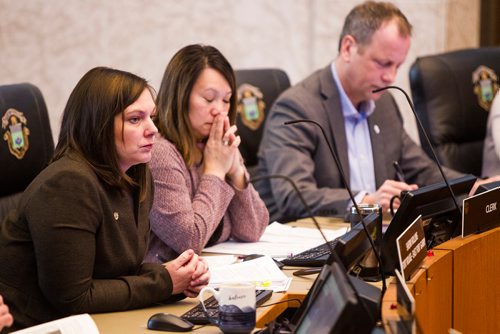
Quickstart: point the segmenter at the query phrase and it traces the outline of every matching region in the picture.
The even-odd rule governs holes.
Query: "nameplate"
[[[408,287],[405,280],[399,271],[395,269],[396,284],[397,306],[397,312],[399,316],[399,320],[397,326],[397,333],[405,334],[409,334],[416,333],[416,327],[415,310],[416,312],[415,300]]]
[[[398,255],[402,274],[405,280],[409,280],[411,276],[419,267],[421,263],[425,258],[427,254],[427,249],[424,231],[423,228],[422,216],[420,214],[396,240]]]
[[[462,227],[462,237],[472,234],[482,232],[498,226],[500,226],[500,187],[486,191],[463,200]]]

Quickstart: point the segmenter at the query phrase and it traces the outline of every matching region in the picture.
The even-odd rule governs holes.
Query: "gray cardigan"
[[[162,262],[170,260],[187,249],[192,249],[199,254],[210,243],[217,243],[232,239],[245,242],[254,242],[260,239],[268,224],[269,220],[267,209],[252,184],[248,184],[246,188],[241,190],[232,186],[230,182],[224,181],[213,175],[203,175],[199,167],[188,168],[184,161],[182,156],[173,143],[159,135],[153,149],[152,159],[149,163],[155,184],[155,200],[150,216],[152,233],[150,246],[145,259],[150,262]]]

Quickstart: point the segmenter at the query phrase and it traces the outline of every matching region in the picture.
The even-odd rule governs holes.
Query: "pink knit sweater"
[[[154,202],[150,217],[152,233],[149,248],[145,258],[145,262],[165,262],[172,259],[185,250],[191,248],[199,255],[222,220],[223,224],[222,233],[216,242],[222,242],[231,238],[235,240],[250,242],[257,241],[262,235],[269,222],[269,215],[264,203],[252,185],[248,184],[247,188],[243,190],[238,190],[229,183],[224,181],[213,175],[202,175],[199,166],[188,169],[180,153],[174,145],[163,137],[158,136],[153,149],[152,159],[149,165],[153,176],[155,185]]]

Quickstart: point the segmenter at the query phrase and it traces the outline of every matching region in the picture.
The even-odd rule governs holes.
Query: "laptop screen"
[[[358,298],[347,280],[347,276],[335,261],[328,267],[330,269],[325,278],[317,288],[317,291],[314,297],[309,303],[305,311],[300,319],[294,332],[298,334],[307,333],[342,333],[353,327],[353,316],[360,316],[356,313],[360,310]]]

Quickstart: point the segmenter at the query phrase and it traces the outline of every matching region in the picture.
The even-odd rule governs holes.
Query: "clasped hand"
[[[2,296],[0,294],[0,331],[5,327],[10,327],[13,323],[13,318],[9,311],[8,305],[4,304]]]
[[[209,282],[210,276],[209,267],[207,261],[202,257],[197,255],[193,250],[190,249],[185,251],[175,259],[164,264],[171,278],[173,287],[172,294],[184,293],[187,297],[196,297],[204,286],[205,287]]]
[[[234,185],[240,188],[245,188],[245,169],[241,155],[238,148],[241,142],[241,138],[236,135],[237,127],[234,125],[230,126],[229,119],[226,113],[221,113],[215,117],[203,154],[203,173],[208,174],[215,175],[224,181],[226,176],[231,179]]]

